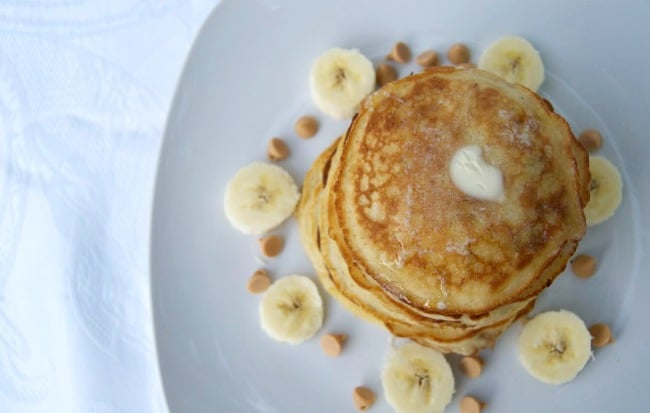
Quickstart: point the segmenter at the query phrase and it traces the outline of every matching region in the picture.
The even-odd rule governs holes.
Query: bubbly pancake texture
[[[512,322],[532,309],[536,296],[563,270],[585,231],[583,208],[588,200],[590,179],[587,154],[575,140],[565,120],[555,114],[550,103],[523,87],[512,85],[484,71],[437,68],[390,83],[367,98],[346,134],[340,138],[316,160],[306,177],[297,213],[301,239],[325,289],[358,317],[380,324],[398,337],[407,337],[442,351],[469,354],[491,345]],[[471,198],[453,185],[449,175],[449,163],[455,151],[469,145],[480,145],[484,160],[502,172],[505,197],[498,202]]]
[[[392,296],[421,310],[448,313],[483,313],[509,302],[527,289],[565,244],[579,240],[585,230],[580,178],[573,147],[574,138],[567,123],[532,92],[482,71],[442,68],[410,76],[387,85],[364,101],[359,114],[350,127],[331,192],[335,194],[333,206],[341,227],[352,258]],[[500,202],[473,199],[454,187],[449,175],[449,161],[457,150],[468,145],[479,145],[487,162],[502,171],[506,198]]]

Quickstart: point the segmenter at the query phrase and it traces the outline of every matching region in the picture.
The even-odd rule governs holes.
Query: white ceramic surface
[[[331,46],[356,47],[377,61],[397,39],[408,42],[415,53],[431,47],[443,53],[451,43],[461,41],[471,45],[474,61],[488,43],[499,36],[515,33],[528,37],[541,52],[549,76],[540,90],[568,120],[576,132],[592,126],[604,132],[605,143],[601,153],[621,168],[625,183],[623,204],[613,219],[589,230],[578,250],[598,256],[600,264],[596,277],[583,282],[567,272],[540,297],[535,312],[562,307],[578,312],[588,323],[600,321],[611,323],[617,344],[600,350],[574,382],[558,387],[543,384],[528,376],[518,362],[513,343],[521,326],[512,326],[493,351],[484,352],[488,367],[481,378],[467,381],[456,369],[457,394],[448,411],[456,411],[458,400],[468,392],[486,400],[492,412],[581,412],[644,411],[650,362],[647,316],[650,312],[649,243],[647,234],[650,187],[646,179],[650,172],[650,57],[646,52],[650,34],[650,1],[632,0],[619,4],[603,1],[383,1],[331,0],[317,3],[295,0],[225,1],[213,14],[198,37],[182,77],[169,118],[159,167],[152,231],[152,291],[158,354],[168,403],[172,412],[352,412],[351,390],[360,383],[376,389],[380,397],[372,412],[391,412],[382,395],[379,373],[390,342],[387,334],[349,315],[333,300],[327,298],[327,316],[324,331],[344,331],[352,336],[342,357],[333,360],[322,355],[316,338],[296,347],[271,341],[258,327],[258,297],[246,292],[245,280],[260,265],[254,238],[237,233],[226,221],[222,207],[224,185],[239,167],[265,157],[265,144],[272,135],[286,137],[293,154],[284,164],[299,181],[314,158],[347,124],[343,121],[329,121],[315,110],[308,97],[308,72],[312,58]],[[265,263],[275,277],[295,273],[314,274],[300,246],[295,221],[275,230],[289,241],[283,256]],[[324,120],[320,133],[311,140],[299,140],[292,131],[293,120],[309,112]],[[416,66],[402,66],[403,75]]]

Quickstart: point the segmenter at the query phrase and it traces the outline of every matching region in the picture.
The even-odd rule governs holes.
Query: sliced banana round
[[[544,65],[537,50],[524,38],[517,36],[506,36],[495,41],[488,46],[479,59],[478,68],[491,72],[513,83],[518,83],[523,85],[534,91],[538,90],[544,80]]]
[[[317,288],[313,281],[308,277],[300,275],[290,275],[277,280],[267,289],[262,298],[259,309],[261,327],[269,336],[275,340],[292,344],[298,344],[312,337],[322,326],[324,314],[322,300]]]
[[[551,384],[561,384],[572,380],[583,369],[591,355],[591,336],[584,322],[575,314],[566,310],[543,312],[526,323],[518,339],[519,358],[528,373],[540,381]]]
[[[614,215],[622,200],[622,190],[623,184],[619,170],[608,160],[600,156],[590,156],[589,161],[589,167],[591,175],[590,195],[590,199],[584,210],[587,225],[592,226],[603,222]]]
[[[291,215],[295,208],[300,196],[298,187],[288,172],[279,166],[261,162],[254,162],[240,169],[227,184],[225,194],[225,215],[232,225],[237,229],[246,234],[260,234],[268,231],[279,225]]]
[[[360,102],[374,90],[376,80],[374,67],[370,60],[356,50],[333,48],[325,52],[316,58],[312,66],[310,77],[310,87],[312,99],[316,106],[327,115],[337,119],[351,118],[358,110]]]
[[[433,349],[422,346],[416,343],[409,343],[392,350],[382,372],[382,383],[386,399],[397,413],[441,413],[450,402],[454,393],[455,383],[451,368],[445,357],[439,352]]]

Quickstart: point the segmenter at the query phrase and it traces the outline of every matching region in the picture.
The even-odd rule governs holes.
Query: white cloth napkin
[[[154,350],[148,274],[149,226],[156,164],[166,116],[181,68],[196,32],[218,0],[0,0],[0,241],[0,412],[141,413],[166,411]]]

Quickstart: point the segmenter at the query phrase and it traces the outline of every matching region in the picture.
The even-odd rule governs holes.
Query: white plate
[[[457,389],[454,405],[464,394],[475,394],[489,403],[491,412],[588,412],[641,411],[647,408],[648,370],[650,363],[648,319],[650,312],[649,242],[647,233],[650,190],[650,59],[650,2],[638,0],[625,2],[561,1],[359,1],[331,0],[316,3],[296,0],[225,1],[210,17],[197,40],[183,74],[169,119],[159,167],[152,231],[152,291],[158,352],[166,396],[172,412],[354,412],[350,392],[361,383],[379,392],[375,413],[391,411],[382,394],[379,375],[389,344],[388,334],[349,315],[334,301],[328,298],[325,331],[342,331],[352,336],[342,357],[333,360],[323,356],[316,338],[296,347],[273,342],[258,328],[258,298],[245,291],[246,278],[259,266],[254,238],[238,234],[226,221],[222,208],[224,185],[240,166],[265,158],[265,145],[270,136],[285,136],[293,152],[284,165],[300,180],[312,160],[347,124],[326,120],[319,134],[311,140],[299,140],[292,131],[293,120],[305,113],[317,114],[308,96],[308,73],[313,57],[332,46],[354,47],[379,60],[396,40],[408,41],[415,53],[431,47],[443,53],[452,42],[462,41],[471,45],[474,62],[490,40],[513,32],[528,37],[541,52],[549,75],[541,90],[568,119],[575,131],[594,126],[604,132],[605,143],[601,153],[620,167],[625,181],[624,200],[614,219],[590,229],[579,250],[598,256],[600,266],[596,277],[585,281],[566,273],[544,293],[534,311],[564,307],[580,314],[589,323],[600,321],[611,323],[618,342],[599,351],[575,381],[559,387],[542,384],[524,373],[512,344],[521,326],[513,326],[493,350],[485,352],[487,367],[483,377],[469,381],[456,371]],[[267,262],[273,276],[313,272],[300,246],[294,221],[276,231],[286,237],[289,245],[280,258]]]

